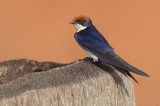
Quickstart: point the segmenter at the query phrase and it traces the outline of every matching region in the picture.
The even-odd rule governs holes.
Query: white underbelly
[[[84,50],[94,61],[98,61],[98,57],[89,51],[84,49]]]

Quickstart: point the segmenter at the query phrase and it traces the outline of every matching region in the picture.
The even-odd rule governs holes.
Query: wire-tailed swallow
[[[142,71],[129,64],[120,57],[114,52],[114,50],[107,41],[95,27],[92,23],[91,19],[89,17],[85,16],[78,16],[80,17],[76,17],[72,22],[71,20],[70,24],[73,24],[77,30],[77,31],[74,36],[79,45],[83,48],[86,53],[96,62],[101,62],[103,64],[107,64],[112,66],[125,75],[127,75],[137,82],[138,83],[136,80],[130,73],[131,72],[144,76],[149,77],[149,75]]]

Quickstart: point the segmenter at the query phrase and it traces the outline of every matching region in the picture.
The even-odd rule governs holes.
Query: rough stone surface
[[[134,87],[132,81],[127,77],[119,73],[111,67],[107,66],[102,66],[104,65],[94,63],[88,58],[69,64],[61,64],[49,62],[44,64],[38,62],[24,59],[20,60],[7,61],[0,63],[0,74],[1,72],[0,79],[2,82],[0,86],[0,106],[135,106]],[[33,70],[36,65],[38,72]],[[19,72],[25,72],[22,74],[16,74]],[[29,64],[33,62],[37,64]],[[12,65],[9,65],[10,63],[11,61]],[[24,63],[19,65],[18,63]],[[45,65],[49,63],[51,65]],[[8,79],[10,75],[11,79]],[[4,83],[2,79],[5,79]],[[13,75],[15,77],[12,77],[12,73]],[[7,79],[4,78],[7,77]]]
[[[27,74],[35,72],[47,71],[47,70],[57,67],[63,66],[66,64],[62,64],[53,62],[39,62],[32,60],[25,59],[22,59],[18,60],[12,60],[8,61],[0,62],[0,84],[4,84],[9,82],[19,77],[25,75],[23,74]]]

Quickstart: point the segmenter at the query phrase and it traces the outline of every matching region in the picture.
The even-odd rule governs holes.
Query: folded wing
[[[84,49],[86,49],[94,54],[98,57],[104,60],[110,64],[125,70],[138,74],[144,76],[149,77],[149,75],[144,72],[143,72],[140,70],[129,64],[120,57],[113,51],[112,47],[109,46],[111,45],[108,45],[104,42],[94,39],[85,38],[85,41],[83,38],[81,41],[81,38],[75,37],[80,46]]]
[[[96,51],[97,50],[90,49],[91,53],[92,52],[97,56],[102,59],[106,61],[110,64],[112,65],[128,71],[138,74],[144,76],[149,77],[149,75],[142,71],[129,64],[120,57],[113,51],[107,51],[104,53]]]

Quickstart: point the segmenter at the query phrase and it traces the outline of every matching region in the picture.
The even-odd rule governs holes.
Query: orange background
[[[68,24],[74,17],[82,14],[87,15],[91,17],[93,23],[97,28],[108,40],[117,53],[123,58],[133,65],[148,73],[152,77],[147,78],[135,75],[136,79],[140,82],[141,85],[135,84],[135,89],[137,106],[160,106],[160,63],[159,65],[160,59],[160,0],[92,0],[26,0],[0,0],[0,61],[12,59],[16,59],[25,58],[37,60],[42,61],[53,61],[65,63],[68,63],[87,56],[84,52],[78,45],[74,39],[73,35],[76,31],[74,27]]]

